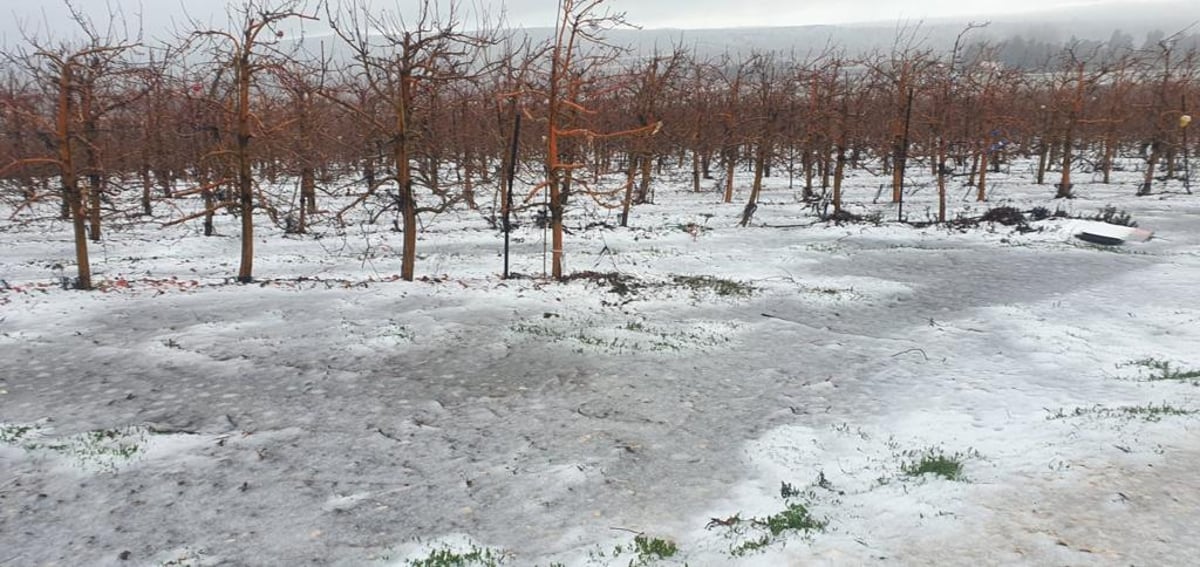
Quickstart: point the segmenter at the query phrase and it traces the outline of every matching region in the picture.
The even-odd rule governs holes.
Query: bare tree
[[[415,19],[409,20],[393,12],[373,10],[367,2],[359,0],[340,11],[327,5],[330,24],[343,42],[352,50],[357,73],[367,89],[387,110],[386,115],[376,115],[357,101],[340,93],[325,91],[322,95],[362,119],[381,137],[390,141],[390,155],[395,173],[393,180],[397,186],[396,200],[403,237],[401,277],[409,281],[414,280],[419,207],[416,200],[414,166],[420,129],[418,121],[419,105],[421,91],[431,92],[444,87],[445,83],[459,80],[481,71],[475,65],[479,49],[493,42],[488,31],[470,33],[463,31],[457,4],[453,2],[444,12],[433,0],[422,0]],[[369,187],[356,202],[362,202],[374,192],[375,187]]]
[[[1175,76],[1180,73],[1176,67],[1178,62],[1173,61],[1176,43],[1185,32],[1197,24],[1193,24],[1157,42],[1158,58],[1161,63],[1161,73],[1155,95],[1155,100],[1151,104],[1152,112],[1155,117],[1154,132],[1149,144],[1150,148],[1144,179],[1137,195],[1149,195],[1160,160],[1166,155],[1168,180],[1173,175],[1174,161],[1174,146],[1170,143],[1170,139],[1177,129],[1173,127],[1185,111],[1175,106],[1172,94],[1180,80]]]
[[[1106,73],[1105,68],[1090,73],[1087,65],[1089,57],[1082,57],[1071,47],[1064,51],[1064,73],[1059,89],[1060,96],[1066,96],[1066,102],[1059,105],[1067,109],[1062,128],[1061,147],[1062,171],[1055,198],[1073,198],[1073,184],[1071,180],[1071,174],[1075,156],[1075,146],[1078,126],[1086,120],[1084,116],[1088,94]]]
[[[552,235],[551,253],[553,278],[563,280],[563,229],[564,203],[562,196],[564,186],[574,182],[582,187],[585,193],[594,199],[624,193],[625,185],[609,191],[595,186],[577,174],[588,167],[586,163],[564,160],[560,145],[567,140],[583,140],[589,143],[623,137],[653,135],[662,128],[661,122],[614,132],[605,132],[572,122],[596,111],[583,104],[582,95],[587,82],[594,78],[600,63],[611,60],[612,52],[589,54],[583,51],[585,44],[604,46],[602,31],[625,23],[623,15],[600,10],[605,0],[562,0],[551,54],[549,80],[546,90],[546,143],[545,164],[547,179],[534,188],[527,200],[543,190],[547,191]]]
[[[791,87],[781,75],[776,58],[771,54],[760,54],[751,58],[752,95],[754,102],[750,123],[753,131],[754,150],[753,163],[754,170],[751,191],[743,211],[740,225],[744,227],[749,225],[757,208],[763,184],[763,180],[773,155],[775,139],[781,126],[780,119],[783,112],[781,93],[788,91]]]
[[[267,129],[254,113],[252,95],[258,75],[266,69],[276,66],[287,56],[278,49],[287,32],[280,25],[289,20],[301,19],[316,20],[314,16],[305,13],[305,0],[245,0],[233,12],[230,19],[237,28],[228,30],[202,29],[193,32],[193,38],[209,40],[216,62],[233,73],[234,81],[231,107],[234,118],[234,144],[220,152],[233,162],[236,201],[241,222],[241,254],[237,278],[240,283],[253,282],[254,236],[254,217],[257,183],[253,174],[252,144],[255,137]]]
[[[135,40],[118,39],[116,15],[110,13],[108,31],[101,34],[88,17],[68,4],[75,23],[85,39],[64,42],[53,48],[49,42],[30,36],[24,37],[26,47],[6,56],[11,63],[22,68],[39,82],[55,100],[53,115],[29,114],[25,116],[28,125],[44,133],[47,147],[54,154],[15,159],[0,169],[0,178],[12,171],[33,166],[49,165],[56,169],[60,179],[64,213],[72,221],[77,267],[76,289],[92,289],[88,242],[90,218],[92,239],[98,240],[100,227],[100,196],[107,173],[100,163],[99,119],[106,113],[130,101],[120,96],[106,103],[97,101],[102,82],[114,76],[117,69],[126,65],[126,56],[140,44]],[[86,175],[90,183],[86,188],[81,182],[80,175]],[[38,196],[31,190],[31,200]]]

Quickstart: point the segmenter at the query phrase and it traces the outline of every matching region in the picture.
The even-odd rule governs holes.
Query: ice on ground
[[[1200,550],[1191,534],[1200,506],[1197,378],[1200,331],[1200,201],[1175,193],[1135,199],[1133,173],[1124,185],[1079,184],[1077,200],[1056,204],[1047,189],[997,175],[992,204],[956,203],[955,215],[978,216],[989,206],[1059,207],[1084,217],[1110,206],[1129,212],[1155,239],[1103,248],[1074,240],[1068,220],[1035,221],[1028,233],[995,223],[966,228],[898,224],[894,206],[868,204],[877,184],[860,176],[845,187],[856,211],[880,213],[880,224],[817,224],[777,179],[769,186],[752,227],[736,227],[742,206],[680,187],[662,187],[656,204],[636,207],[629,229],[576,230],[568,239],[568,271],[620,275],[627,292],[600,277],[559,284],[542,280],[544,234],[530,222],[515,234],[513,269],[528,277],[500,280],[499,237],[476,212],[450,211],[427,224],[419,245],[421,282],[398,282],[398,235],[364,222],[342,230],[318,223],[311,237],[286,237],[264,220],[256,285],[233,285],[236,219],[219,218],[220,238],[202,238],[186,225],[166,230],[136,221],[109,235],[96,258],[97,292],[61,290],[55,264],[69,265],[71,251],[60,226],[23,219],[0,232],[0,564],[405,565],[442,553],[519,565],[745,565],[976,562],[982,564],[1187,564]],[[961,464],[961,479],[910,473],[915,464],[937,455]],[[677,544],[672,558],[643,558],[637,536]],[[609,212],[581,205],[570,210],[573,227],[611,218]],[[906,198],[906,209],[919,216],[935,196],[919,190]],[[823,528],[788,528],[797,504]],[[105,463],[78,467],[79,455],[100,455]]]

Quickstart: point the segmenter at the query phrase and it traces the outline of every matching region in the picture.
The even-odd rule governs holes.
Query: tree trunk
[[[91,173],[87,176],[88,180],[88,199],[89,203],[87,209],[89,220],[89,238],[94,242],[99,242],[101,239],[101,198],[104,188],[104,182],[102,176],[95,173]]]
[[[152,216],[152,195],[153,183],[150,164],[144,162],[140,169],[140,176],[142,183],[141,203],[143,215],[148,216]]]
[[[763,140],[758,143],[755,148],[754,171],[754,178],[749,198],[744,209],[740,224],[743,228],[749,225],[757,208],[757,204],[761,192],[763,179],[766,171],[767,157],[769,153],[769,142]]]
[[[89,237],[93,242],[99,242],[102,236],[101,231],[101,214],[102,196],[106,185],[101,170],[100,156],[98,150],[99,139],[98,133],[99,129],[93,111],[92,90],[93,86],[89,81],[83,89],[83,107],[81,111],[84,117],[83,140],[86,146],[85,153],[88,184],[87,197],[88,197]]]
[[[734,189],[734,177],[736,165],[736,148],[727,148],[725,152],[725,189],[723,201],[726,203],[731,203],[733,199]]]
[[[314,169],[311,165],[305,164],[302,168],[300,174],[300,202],[298,207],[299,213],[299,219],[294,231],[298,234],[304,234],[307,232],[308,214],[315,212],[315,191],[316,173]]]
[[[1114,132],[1110,130],[1105,136],[1102,162],[1103,184],[1109,184],[1113,167],[1113,163],[1115,156],[1116,137]]]
[[[651,201],[650,193],[652,169],[654,156],[649,152],[643,152],[640,156],[641,175],[638,187],[637,204],[647,204]]]
[[[73,225],[78,277],[76,284],[77,289],[88,290],[92,288],[83,199],[75,168],[70,123],[70,119],[73,114],[71,93],[73,88],[73,71],[70,60],[62,64],[59,87],[57,131],[63,193]]]
[[[802,158],[802,164],[804,180],[804,186],[803,195],[806,200],[813,198],[814,194],[813,190],[814,170],[814,154],[810,147],[805,149]]]
[[[253,281],[254,232],[253,214],[254,210],[253,177],[250,155],[251,129],[250,94],[252,68],[249,59],[249,53],[242,53],[239,58],[237,72],[238,104],[236,152],[239,211],[241,219],[241,255],[237,281],[248,284]]]
[[[1156,140],[1151,143],[1151,148],[1144,176],[1143,182],[1137,193],[1138,196],[1145,196],[1151,194],[1155,174],[1162,154],[1161,150],[1162,144],[1160,141]]]
[[[463,190],[463,198],[467,203],[470,210],[474,211],[478,208],[476,203],[474,191],[475,163],[473,157],[470,153],[464,153],[462,162],[464,179]]]
[[[979,160],[978,178],[976,187],[977,191],[977,202],[983,202],[987,200],[987,177],[989,160],[990,158],[988,149],[990,145],[988,140],[985,140],[983,149],[980,153]]]
[[[628,221],[634,198],[634,189],[637,166],[636,160],[631,153],[629,157],[629,162],[626,169],[626,176],[625,189],[622,204],[622,210],[619,221],[620,226],[624,228],[628,226]]]
[[[698,152],[692,152],[692,180],[693,192],[697,193],[701,192],[701,179],[702,175],[701,160]]]
[[[394,107],[396,125],[396,138],[394,143],[393,156],[397,182],[403,244],[401,266],[401,279],[412,282],[415,278],[415,267],[417,236],[417,219],[415,197],[413,186],[411,163],[412,156],[409,146],[410,111],[412,102],[411,77],[408,73],[402,72],[399,78],[400,91]]]
[[[1050,141],[1045,137],[1043,137],[1039,145],[1039,150],[1038,154],[1039,158],[1036,175],[1036,184],[1043,185],[1045,180],[1045,175],[1049,159],[1050,147]]]
[[[1062,169],[1061,178],[1055,198],[1072,198],[1072,192],[1071,171],[1073,159],[1073,135],[1074,117],[1068,124],[1064,136],[1062,144]]]
[[[836,164],[833,176],[833,195],[832,199],[835,212],[840,212],[842,209],[842,183],[844,176],[845,165],[847,161],[845,148],[845,144],[838,144],[836,154]]]

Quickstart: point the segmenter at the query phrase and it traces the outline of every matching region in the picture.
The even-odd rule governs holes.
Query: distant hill
[[[675,45],[695,50],[701,56],[745,53],[751,51],[772,51],[798,54],[817,53],[829,46],[841,47],[851,54],[890,49],[901,30],[918,45],[938,51],[948,50],[969,21],[990,24],[984,29],[971,31],[972,42],[986,41],[995,43],[1018,36],[1026,40],[1061,44],[1072,39],[1108,41],[1117,30],[1130,37],[1139,48],[1149,35],[1157,31],[1167,35],[1179,31],[1200,19],[1200,0],[1123,3],[1052,10],[1019,16],[1009,15],[991,17],[984,15],[975,18],[831,25],[682,30],[672,29],[614,30],[607,35],[613,43],[629,47],[641,54],[669,51]],[[550,29],[532,28],[524,31],[538,39],[550,37]],[[1198,25],[1191,32],[1200,32]]]
[[[1162,37],[1187,29],[1180,51],[1200,47],[1200,24],[1190,26],[1200,20],[1200,0],[1149,0],[1141,3],[1115,3],[1051,10],[1025,15],[980,16],[968,19],[940,19],[852,24],[711,29],[615,29],[604,34],[610,44],[630,48],[632,58],[665,53],[679,47],[702,58],[715,58],[727,53],[736,59],[753,52],[774,52],[802,59],[833,48],[852,56],[875,51],[889,52],[901,37],[900,44],[937,53],[947,53],[968,23],[987,24],[986,28],[971,30],[965,47],[978,49],[980,42],[998,46],[996,59],[1007,66],[1028,69],[1051,63],[1063,45],[1073,42],[1098,53],[1141,48],[1145,45],[1153,46]],[[337,59],[349,59],[349,50],[318,23],[306,25],[309,32],[303,39],[304,48],[314,53],[323,52]],[[526,34],[535,44],[551,40],[553,29],[545,27],[514,29],[516,35]]]

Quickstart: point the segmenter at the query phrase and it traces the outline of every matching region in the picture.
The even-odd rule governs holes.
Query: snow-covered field
[[[73,271],[69,225],[22,215],[0,228],[0,565],[844,565],[863,564],[1192,565],[1200,555],[1200,433],[1200,374],[1200,197],[1174,191],[1136,199],[1136,171],[1105,187],[1078,173],[1075,200],[1054,201],[1023,164],[993,177],[989,204],[961,199],[972,190],[953,185],[952,211],[974,217],[1001,204],[1091,216],[1111,204],[1157,235],[1148,242],[1107,248],[1075,240],[1070,219],[1032,221],[1033,233],[988,223],[966,230],[898,224],[893,204],[871,204],[882,178],[849,178],[851,211],[881,213],[884,223],[820,224],[782,178],[772,178],[751,228],[737,228],[743,203],[721,204],[717,193],[691,194],[683,177],[663,179],[653,205],[636,207],[628,229],[582,226],[616,220],[615,213],[574,207],[566,246],[568,272],[621,273],[621,280],[550,283],[542,275],[545,235],[529,218],[514,235],[514,270],[536,277],[501,280],[501,237],[479,213],[464,210],[423,219],[417,283],[398,282],[400,237],[381,225],[317,226],[312,236],[288,236],[262,222],[254,285],[234,285],[238,246],[235,218],[220,216],[219,237],[199,237],[199,222],[162,229],[162,218],[115,225],[93,252],[99,292],[63,291],[57,277]],[[911,220],[924,220],[935,196],[927,178],[917,178],[904,206]],[[915,472],[922,463],[937,467],[957,480]]]

